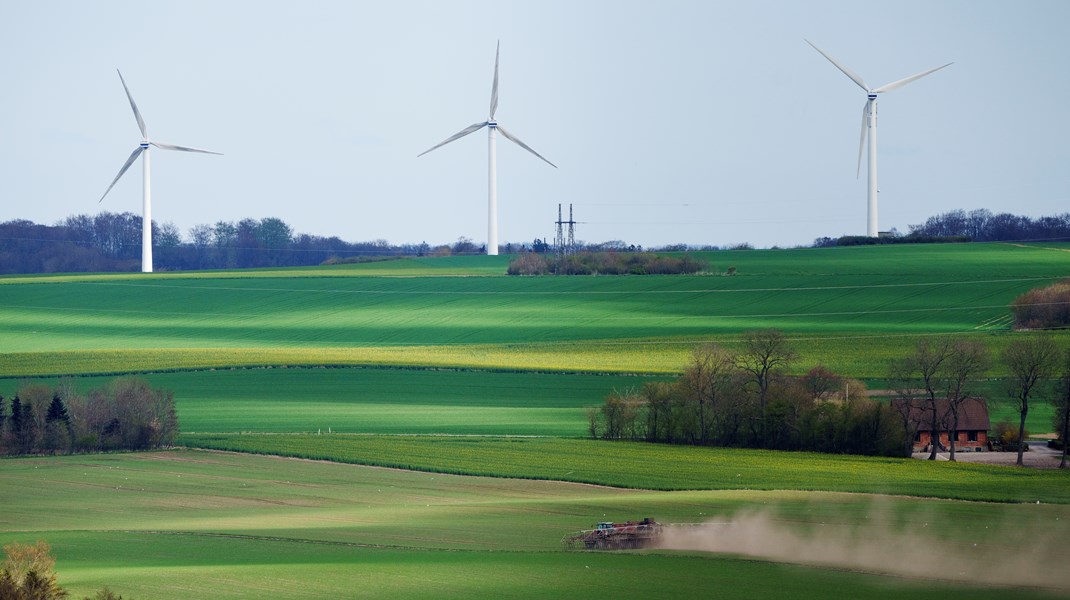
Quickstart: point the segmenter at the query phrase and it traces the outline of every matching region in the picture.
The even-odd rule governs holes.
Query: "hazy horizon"
[[[417,159],[417,155],[473,122],[486,121],[496,41],[502,40],[498,122],[560,168],[555,169],[498,137],[499,230],[501,243],[553,239],[558,203],[574,205],[577,238],[590,242],[618,240],[650,247],[664,244],[786,246],[810,244],[816,237],[865,234],[865,172],[855,175],[864,92],[803,41],[807,38],[875,87],[948,62],[954,65],[879,98],[880,230],[901,230],[949,210],[982,208],[1034,217],[1062,213],[1070,206],[1070,174],[1063,166],[1066,123],[1057,117],[1070,86],[1070,73],[1062,65],[1070,6],[1061,2],[909,1],[887,7],[839,2],[567,2],[214,3],[62,2],[9,4],[0,7],[0,46],[11,59],[0,67],[8,86],[0,118],[4,138],[0,177],[5,202],[0,221],[22,218],[49,224],[78,213],[141,212],[141,167],[136,163],[100,205],[97,201],[141,138],[115,69],[121,69],[154,140],[223,152],[224,157],[153,150],[153,219],[187,232],[193,225],[277,216],[299,232],[359,241],[442,244],[467,236],[479,245],[486,241],[487,146],[482,130]]]

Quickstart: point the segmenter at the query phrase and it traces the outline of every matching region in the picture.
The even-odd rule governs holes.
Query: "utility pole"
[[[555,254],[559,259],[563,256],[570,255],[575,252],[575,227],[576,223],[573,218],[573,205],[570,203],[568,222],[563,220],[562,211],[562,204],[558,204],[558,218],[556,222],[555,250]],[[567,224],[567,238],[564,228]]]
[[[571,254],[575,252],[575,222],[573,219],[573,208],[571,202],[570,205],[568,227],[568,235],[567,244],[568,254]]]
[[[558,209],[558,218],[556,222],[556,232],[554,248],[556,256],[559,258],[565,254],[565,249],[564,247],[565,243],[563,231],[563,227],[564,223],[562,219],[562,206],[559,202]]]

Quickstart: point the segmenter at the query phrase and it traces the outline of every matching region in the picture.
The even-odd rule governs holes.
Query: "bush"
[[[1012,423],[1008,420],[1004,419],[996,424],[995,431],[995,438],[1000,443],[1002,451],[1013,452],[1017,452],[1019,439],[1018,437],[1019,431],[1018,425]],[[1028,452],[1028,445],[1024,445],[1024,449]],[[1026,438],[1030,434],[1026,431]]]
[[[507,271],[508,275],[546,275],[549,271],[549,265],[545,257],[541,255],[532,253],[523,253],[515,259],[510,262]]]
[[[1045,287],[1031,290],[1021,295],[1012,302],[1011,309],[1014,316],[1014,328],[1019,329],[1044,329],[1070,326],[1070,279]]]
[[[705,262],[687,255],[680,257],[662,255],[646,252],[628,252],[607,251],[603,252],[586,252],[560,257],[526,252],[510,262],[507,272],[511,275],[541,275],[551,273],[562,275],[581,275],[600,274],[605,275],[690,274],[705,272],[708,268]]]

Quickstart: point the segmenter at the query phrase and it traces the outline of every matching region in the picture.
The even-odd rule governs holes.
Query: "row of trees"
[[[294,233],[293,228],[278,218],[259,219],[244,219],[236,223],[223,221],[193,227],[185,237],[173,223],[153,224],[154,264],[160,270],[183,270],[316,265],[356,257],[449,254],[460,244],[432,247],[424,244],[394,246],[383,240],[351,243],[337,238]],[[136,271],[140,268],[142,218],[136,214],[103,212],[96,215],[76,215],[54,225],[40,225],[23,219],[0,223],[0,273]],[[472,246],[471,253],[480,250]]]
[[[909,455],[918,429],[927,430],[934,441],[930,458],[935,460],[941,431],[949,431],[953,461],[960,414],[967,402],[984,401],[974,386],[991,368],[992,360],[984,344],[971,340],[943,338],[921,340],[910,354],[889,364],[889,376],[894,385],[894,402],[881,402],[869,398],[865,385],[819,366],[798,377],[787,376],[787,369],[799,357],[777,329],[747,332],[736,350],[710,343],[696,348],[682,377],[674,381],[646,383],[642,388],[612,393],[601,407],[588,410],[589,432],[592,437],[671,443],[896,456]],[[1065,442],[1070,432],[1070,347],[1062,351],[1051,337],[1040,335],[1010,341],[998,358],[1011,374],[1005,390],[1020,416],[1019,441],[1025,438],[1025,422],[1031,405],[1038,398],[1048,398],[1056,405],[1055,427]],[[1018,464],[1022,464],[1023,445],[1019,444]]]
[[[0,395],[0,454],[68,453],[126,449],[139,450],[170,446],[178,433],[178,421],[172,392],[151,388],[147,381],[139,378],[119,378],[101,389],[95,389],[84,395],[76,393],[68,382],[55,387],[39,384],[24,385],[9,402]]]
[[[995,214],[985,208],[967,212],[961,209],[930,217],[924,224],[910,225],[908,233],[904,235],[894,229],[878,238],[863,236],[823,237],[815,239],[813,247],[822,247],[884,244],[1011,241],[1028,241],[1032,240],[1063,241],[1070,240],[1070,213],[1034,218],[1006,213]]]
[[[956,210],[932,217],[922,224],[909,226],[909,236],[949,237],[959,236],[975,241],[1070,240],[1070,213],[1033,218],[1005,213],[994,214],[985,208],[970,211]]]
[[[602,407],[588,411],[589,431],[592,437],[684,444],[799,450],[897,456],[910,452],[904,444],[905,431],[902,419],[889,404],[871,400],[863,383],[838,375],[823,367],[815,367],[801,377],[789,377],[784,373],[798,357],[779,330],[762,330],[745,333],[737,350],[710,343],[696,348],[682,377],[674,381],[647,383],[640,389],[612,393]]]

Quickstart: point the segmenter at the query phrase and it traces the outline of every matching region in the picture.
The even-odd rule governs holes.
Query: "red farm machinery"
[[[651,518],[646,518],[640,521],[630,521],[621,523],[603,522],[597,524],[594,529],[578,531],[568,535],[562,540],[565,546],[571,549],[616,550],[645,548],[655,545],[662,533],[662,526]]]

